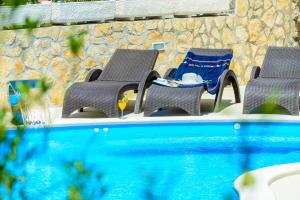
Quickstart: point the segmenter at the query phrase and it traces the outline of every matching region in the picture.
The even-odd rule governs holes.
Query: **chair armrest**
[[[214,106],[214,112],[216,112],[220,110],[221,108],[221,104],[224,88],[228,85],[232,85],[234,92],[236,103],[240,103],[241,101],[240,92],[238,83],[236,75],[233,70],[227,69],[221,74],[220,79],[220,85],[219,90],[216,95]]]
[[[173,75],[176,70],[176,68],[169,68],[165,74],[164,77],[164,79],[168,79],[172,78]]]
[[[252,69],[250,77],[250,80],[255,79],[258,77],[259,77],[261,69],[259,66],[254,66]]]
[[[85,79],[85,82],[90,82],[94,81],[98,79],[102,72],[102,70],[100,69],[91,69]]]
[[[148,82],[151,81],[152,84],[152,81],[158,79],[156,78],[160,78],[160,76],[158,72],[154,70],[153,70],[149,72],[145,72],[143,76],[142,80],[139,85],[142,85],[140,84],[144,85]]]
[[[221,83],[220,87],[223,87],[221,86],[225,87],[230,84],[230,81],[228,79],[229,76],[234,76],[232,77],[236,78],[236,76],[233,70],[229,69],[225,70],[224,70],[220,77],[220,85]]]
[[[157,71],[153,70],[149,72],[145,72],[141,82],[139,84],[138,88],[138,92],[136,100],[135,107],[134,111],[136,114],[141,112],[142,105],[143,101],[143,99],[145,92],[146,88],[150,87],[150,84],[151,86],[153,80],[155,80],[160,77],[159,73]]]

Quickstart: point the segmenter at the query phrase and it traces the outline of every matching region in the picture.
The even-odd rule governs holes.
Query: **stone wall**
[[[293,16],[295,23],[296,27],[294,28],[296,28],[294,36],[295,41],[299,43],[297,44],[300,44],[300,0],[293,0],[295,7],[294,16]]]
[[[155,68],[162,75],[170,67],[177,67],[183,59],[188,49],[192,47],[215,48],[234,48],[234,57],[231,67],[237,74],[241,85],[247,83],[252,65],[261,65],[264,57],[267,46],[293,46],[297,45],[292,36],[296,31],[293,15],[295,4],[295,0],[236,0],[236,14],[227,16],[163,19],[132,21],[115,21],[110,23],[79,25],[73,27],[69,26],[57,26],[36,29],[33,33],[33,37],[27,37],[25,30],[7,31],[0,32],[1,43],[0,50],[0,86],[1,98],[6,99],[6,81],[13,79],[19,79],[36,78],[40,76],[45,76],[54,84],[50,94],[51,101],[57,105],[61,105],[65,90],[72,82],[82,80],[88,69],[95,67],[103,68],[116,48],[130,48],[147,49],[151,48],[152,42],[162,41],[166,43],[165,51],[160,53]],[[78,58],[74,58],[68,48],[68,34],[77,33],[84,29],[89,32],[85,37],[85,45]]]

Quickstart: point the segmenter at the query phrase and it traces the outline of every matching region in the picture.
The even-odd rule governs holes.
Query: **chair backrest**
[[[300,78],[300,48],[292,47],[269,47],[267,50],[262,67],[260,77],[265,78]]]
[[[233,50],[231,49],[212,49],[196,48],[192,48],[189,50],[195,54],[199,55],[214,56],[223,56],[229,54],[233,54]]]
[[[143,50],[121,49],[117,49],[113,55],[100,76],[98,80],[103,81],[120,81],[139,82],[142,80],[144,73],[152,70],[155,64],[158,54],[158,50]]]

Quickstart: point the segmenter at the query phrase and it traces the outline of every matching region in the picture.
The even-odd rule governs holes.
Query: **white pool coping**
[[[255,179],[255,183],[253,185],[245,187],[242,183],[245,175],[243,175],[237,178],[234,183],[235,188],[238,192],[241,200],[299,200],[300,196],[299,184],[300,182],[300,163],[294,163],[290,164],[280,165],[259,169],[250,172]]]
[[[68,119],[60,118],[52,118],[52,125],[55,126],[87,125],[91,125],[98,124],[96,125],[109,124],[120,124],[135,123],[139,124],[144,123],[165,123],[188,122],[253,122],[275,122],[300,123],[300,118],[291,116],[284,116],[284,118],[280,115],[248,115],[240,114],[236,115],[224,114],[221,113],[213,115],[214,114],[203,116],[178,116],[156,117],[144,117],[139,115],[135,116],[126,116],[122,119],[116,118],[66,118]]]

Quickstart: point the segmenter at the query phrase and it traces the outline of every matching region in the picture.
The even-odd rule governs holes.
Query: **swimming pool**
[[[30,147],[44,145],[46,140],[47,147],[44,151],[40,152],[27,162],[24,168],[27,173],[25,192],[28,199],[65,199],[68,194],[66,184],[67,176],[62,162],[72,160],[84,160],[87,165],[104,173],[103,183],[108,188],[103,200],[128,200],[151,199],[150,193],[166,199],[177,200],[223,200],[226,195],[231,194],[234,199],[238,199],[233,188],[233,181],[242,173],[241,164],[245,159],[245,144],[247,148],[247,152],[251,154],[249,162],[250,169],[254,169],[269,166],[300,161],[300,123],[250,122],[199,122],[187,123],[179,122],[175,123],[100,125],[57,127],[51,128],[45,140],[41,129],[27,129],[26,140],[18,151],[24,152]],[[10,136],[16,133],[9,131]],[[85,184],[92,185],[92,181]]]

